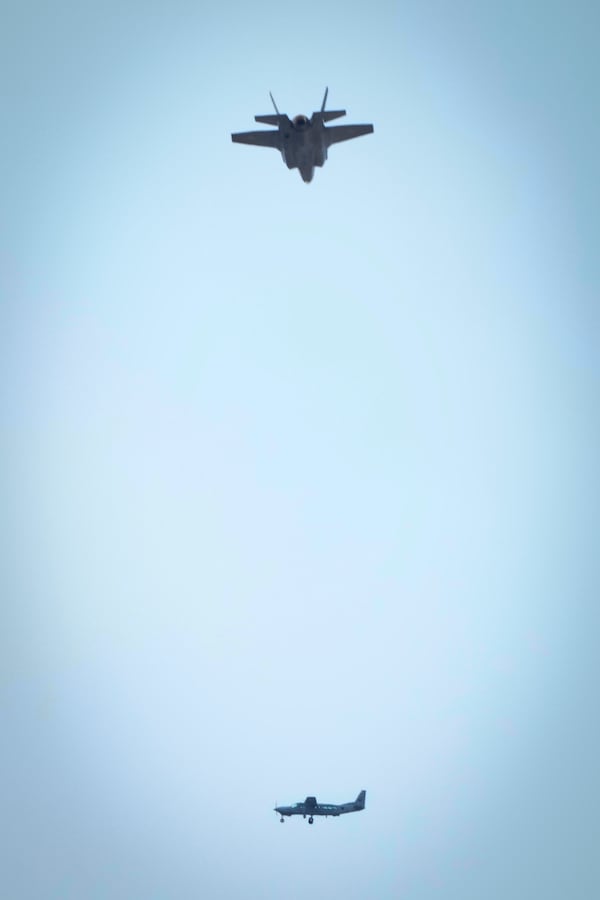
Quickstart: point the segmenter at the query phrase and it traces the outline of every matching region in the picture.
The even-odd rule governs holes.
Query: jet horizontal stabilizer
[[[323,122],[327,122],[337,118],[342,117],[346,115],[346,110],[333,110],[331,111],[325,111],[320,114]]]
[[[283,116],[271,114],[266,115],[257,115],[254,117],[256,122],[269,125],[275,126],[279,126],[280,120]]]

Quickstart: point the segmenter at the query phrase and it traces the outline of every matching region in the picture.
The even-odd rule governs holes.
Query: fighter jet
[[[297,803],[292,806],[283,806],[275,807],[273,810],[281,815],[280,821],[284,824],[284,816],[302,815],[305,819],[308,815],[308,823],[313,824],[314,820],[314,816],[339,816],[343,814],[364,810],[365,806],[366,791],[362,790],[357,797],[355,801],[338,805],[317,803],[316,797],[312,796],[306,797],[305,801]]]
[[[276,131],[261,130],[231,134],[233,142],[251,144],[278,149],[281,153],[284,161],[289,169],[298,168],[303,181],[307,183],[312,180],[315,166],[322,167],[326,161],[328,148],[333,144],[374,132],[373,124],[348,125],[325,127],[325,122],[347,115],[345,110],[325,111],[328,92],[326,88],[321,110],[313,113],[310,119],[304,115],[298,115],[292,120],[286,115],[280,114],[272,95],[270,95],[276,114],[254,116],[256,122],[278,126]]]

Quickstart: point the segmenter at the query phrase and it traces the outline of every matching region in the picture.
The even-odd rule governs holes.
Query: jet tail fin
[[[290,121],[287,115],[280,113],[273,96],[271,92],[268,92],[276,114],[260,115],[255,116],[255,121],[260,123],[279,127],[280,128],[285,126],[289,127]]]
[[[366,794],[366,790],[361,790],[356,799],[354,805],[357,810],[361,810],[365,808]]]
[[[313,120],[320,121],[324,123],[346,115],[346,110],[338,110],[326,111],[325,109],[328,93],[328,88],[326,88],[321,108],[319,112],[313,114]]]
[[[271,114],[265,115],[257,115],[254,117],[255,121],[263,124],[275,126],[280,128],[283,127],[290,127],[290,121],[288,116],[280,113],[273,96],[269,91],[269,95],[276,113],[275,115]]]
[[[280,115],[280,114],[275,101],[271,92],[269,92],[272,103],[278,116]]]
[[[335,110],[330,111],[325,111],[321,113],[323,122],[327,122],[332,120],[346,115],[346,110]]]

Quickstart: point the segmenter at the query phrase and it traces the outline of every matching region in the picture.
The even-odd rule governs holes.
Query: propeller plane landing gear
[[[308,820],[309,824],[313,824],[314,820],[313,816],[310,816]]]
[[[284,821],[283,815],[280,819],[280,822],[283,824],[285,820]]]

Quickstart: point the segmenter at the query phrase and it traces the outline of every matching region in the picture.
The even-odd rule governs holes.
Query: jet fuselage
[[[324,127],[322,123],[315,124],[304,115],[298,115],[290,123],[291,128],[287,124],[282,127],[282,156],[284,161],[289,169],[298,168],[302,178],[307,183],[311,182],[314,175],[314,170],[316,166],[322,167],[327,158],[327,150],[324,138]]]

